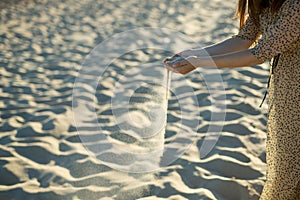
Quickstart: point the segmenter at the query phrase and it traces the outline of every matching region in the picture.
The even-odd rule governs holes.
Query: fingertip
[[[166,58],[162,61],[165,63],[171,60],[171,58],[169,57]]]

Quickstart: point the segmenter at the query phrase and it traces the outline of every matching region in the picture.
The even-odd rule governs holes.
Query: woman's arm
[[[227,54],[218,55],[212,56],[204,56],[200,57],[194,56],[187,57],[187,58],[178,62],[172,63],[167,62],[169,61],[165,61],[165,63],[166,67],[173,71],[183,74],[185,74],[193,70],[198,67],[208,67],[227,68],[231,68],[247,66],[251,66],[263,63],[263,62],[259,60],[252,54],[250,49],[245,49],[247,50],[243,50]]]
[[[258,60],[256,56],[254,56],[250,49],[246,49],[246,50],[239,51],[232,53],[226,54],[203,58],[200,57],[195,59],[196,63],[196,67],[213,66],[220,68],[232,68],[250,66],[261,64],[264,63],[260,60]]]
[[[175,54],[182,57],[186,57],[195,56],[199,57],[202,56],[208,56],[206,55],[212,56],[225,54],[234,52],[247,49],[252,45],[253,41],[241,39],[237,37],[232,37],[214,45],[206,47],[202,49],[194,49],[186,50],[182,52]]]

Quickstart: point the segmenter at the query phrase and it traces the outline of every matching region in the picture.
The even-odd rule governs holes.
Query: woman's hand
[[[194,56],[190,56],[185,58],[180,56],[178,54],[172,57],[173,58],[168,58],[164,60],[164,63],[167,68],[172,71],[182,74],[186,74],[192,71],[197,68],[196,62],[197,64],[197,58]]]
[[[221,55],[202,57],[201,57],[192,56],[185,58],[178,56],[173,57],[165,60],[164,63],[168,69],[178,73],[185,74],[193,70],[198,67],[202,67],[223,68],[231,68],[248,66],[252,66],[264,63],[253,55],[250,48],[246,50],[244,50],[227,54]]]

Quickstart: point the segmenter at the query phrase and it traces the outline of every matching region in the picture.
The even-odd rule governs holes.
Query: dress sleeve
[[[299,40],[300,32],[300,0],[287,0],[282,6],[279,12],[279,18],[271,25],[269,27],[266,32],[263,33],[261,38],[258,42],[257,45],[250,49],[251,53],[263,62],[277,55],[286,51],[290,48],[293,43]]]
[[[250,17],[248,17],[246,21],[244,26],[243,27],[239,32],[237,35],[233,36],[233,37],[242,39],[252,41],[252,42],[256,41],[256,40],[259,35],[259,29],[252,18]]]

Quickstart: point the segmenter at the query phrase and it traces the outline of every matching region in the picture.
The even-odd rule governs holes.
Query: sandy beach
[[[27,0],[6,0],[0,2],[0,136],[0,200],[34,199],[69,200],[81,199],[152,200],[160,199],[181,200],[258,200],[264,184],[266,172],[265,152],[267,105],[259,106],[265,91],[269,72],[267,64],[237,69],[203,70],[183,76],[172,74],[171,91],[166,91],[167,75],[162,63],[164,58],[188,47],[206,46],[230,37],[238,32],[238,21],[233,19],[236,4],[236,0],[155,0],[151,1],[89,0]],[[215,130],[220,130],[220,134],[208,154],[203,157],[205,141],[213,141]],[[210,90],[223,86],[215,95],[216,99],[221,98],[226,107],[216,106]],[[214,82],[216,76],[222,79],[220,83]],[[112,144],[123,150],[120,154]]]

